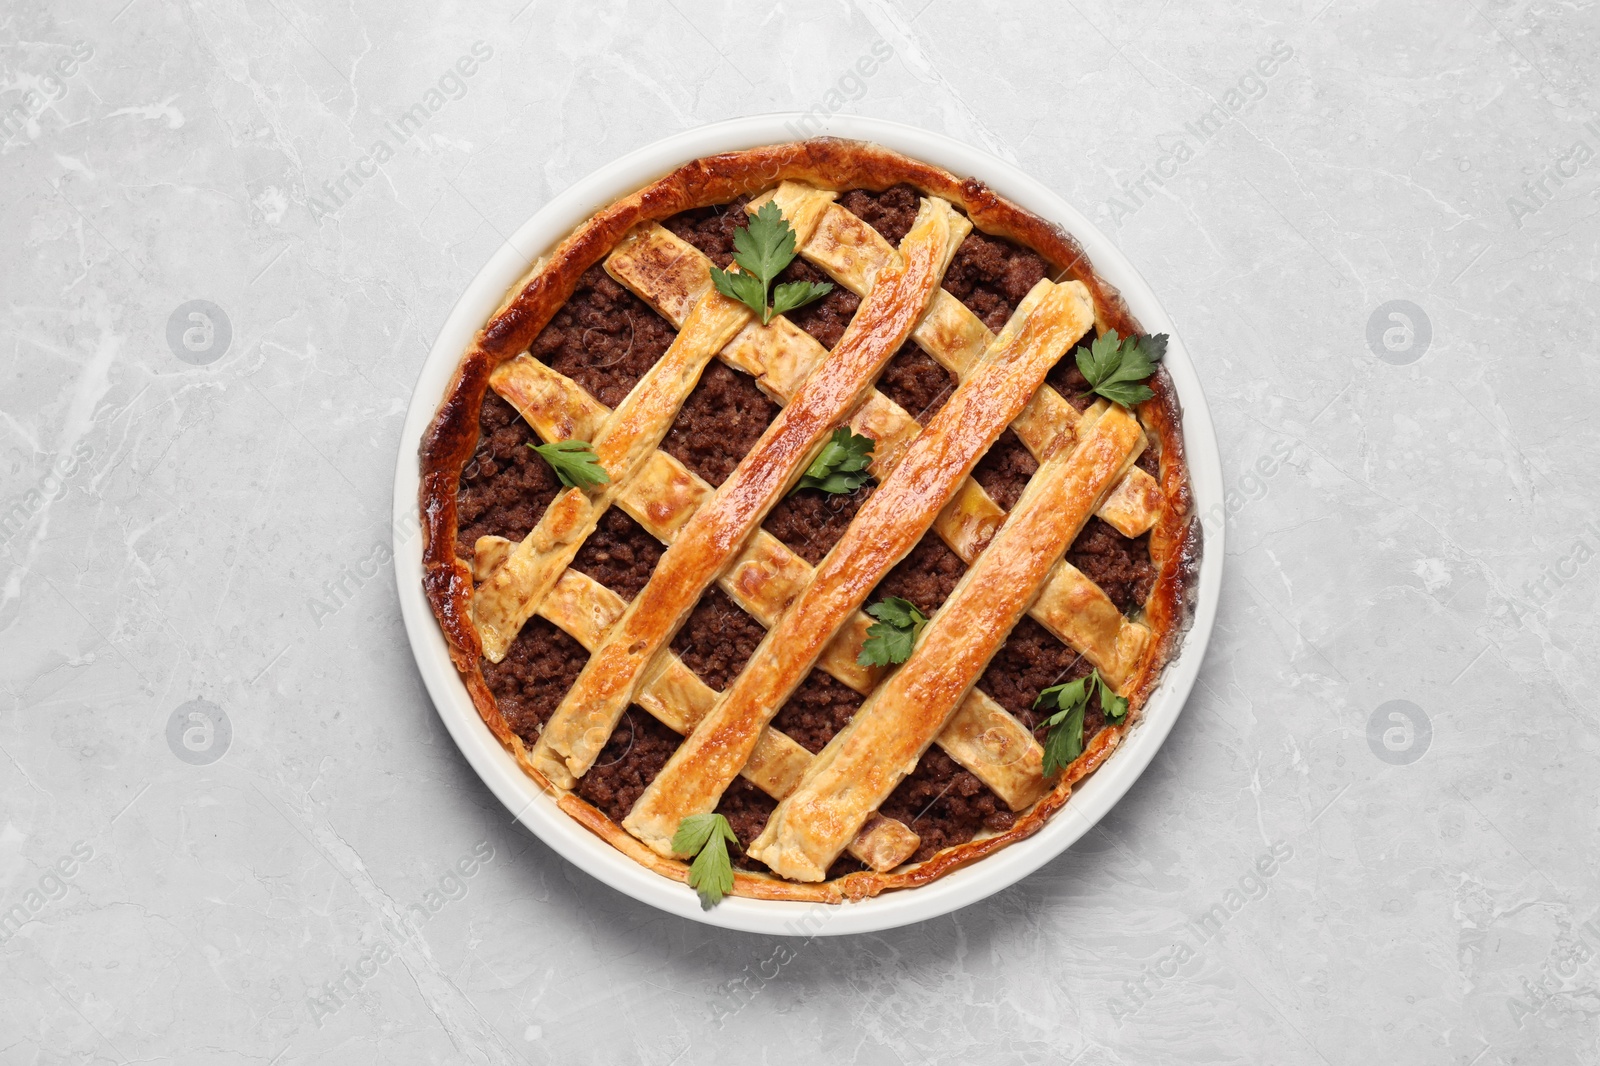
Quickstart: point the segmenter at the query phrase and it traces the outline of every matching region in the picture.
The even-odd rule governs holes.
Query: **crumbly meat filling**
[[[580,277],[576,291],[529,347],[530,355],[576,381],[609,408],[617,406],[643,374],[662,357],[677,332],[644,302],[614,280],[597,263]]]
[[[480,536],[495,535],[518,541],[532,529],[561,488],[553,471],[528,445],[542,442],[513,406],[491,390],[486,393],[480,413],[478,442],[474,454],[463,469],[458,494],[457,555],[466,560],[473,560],[475,543]]]

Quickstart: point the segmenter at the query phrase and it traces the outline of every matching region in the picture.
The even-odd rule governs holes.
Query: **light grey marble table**
[[[986,3],[556,4],[20,2],[0,19],[5,358],[0,372],[0,1063],[1041,1063],[1574,1064],[1600,1061],[1597,670],[1596,337],[1600,120],[1592,95],[1600,17],[1593,2]],[[652,912],[575,870],[509,819],[445,735],[413,666],[385,553],[398,432],[419,365],[455,297],[507,234],[558,191],[615,157],[670,132],[731,116],[788,109],[870,114],[941,130],[1017,163],[1099,219],[1167,304],[1205,378],[1224,455],[1229,560],[1219,620],[1199,685],[1160,756],[1113,814],[1072,850],[1017,886],[953,916],[882,935],[811,942],[729,934]]]

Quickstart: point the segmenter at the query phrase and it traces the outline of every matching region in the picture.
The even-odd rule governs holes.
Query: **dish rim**
[[[1185,346],[1153,291],[1117,247],[1080,210],[1014,165],[945,135],[887,120],[839,115],[828,118],[820,130],[797,133],[798,111],[727,120],[683,131],[634,150],[574,183],[532,214],[476,274],[450,312],[419,372],[402,432],[394,485],[394,558],[402,615],[417,666],[441,719],[470,765],[513,816],[566,860],[605,884],[658,909],[716,927],[775,935],[837,935],[881,931],[934,918],[980,901],[1029,875],[1079,840],[1128,792],[1169,734],[1197,677],[1214,622],[1221,584],[1224,529],[1205,524],[1190,623],[1134,727],[1108,761],[1075,788],[1071,800],[1034,835],[926,885],[850,903],[807,903],[731,897],[704,911],[694,891],[638,864],[565,814],[523,771],[484,724],[451,658],[422,586],[422,548],[417,513],[420,445],[462,354],[530,265],[592,214],[694,158],[818,135],[872,142],[989,185],[996,193],[1073,233],[1103,278],[1118,289],[1145,330],[1170,334],[1165,364],[1178,397],[1196,519],[1211,513],[1223,498],[1220,457],[1204,393]]]

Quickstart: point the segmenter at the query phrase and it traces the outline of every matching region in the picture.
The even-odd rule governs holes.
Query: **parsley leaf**
[[[764,314],[766,289],[761,279],[750,273],[724,271],[712,267],[712,275],[715,286],[724,296],[745,304],[758,312]]]
[[[1093,676],[1098,686],[1100,705],[1106,719],[1110,724],[1121,724],[1128,713],[1128,700],[1117,694],[1095,670]]]
[[[734,230],[735,262],[741,269],[740,274],[712,267],[711,276],[716,289],[725,296],[743,303],[760,315],[763,324],[768,324],[773,316],[797,308],[822,297],[832,290],[832,284],[824,282],[790,282],[777,287],[773,307],[767,305],[767,292],[774,278],[786,268],[796,255],[796,234],[772,199],[763,203],[745,226]]]
[[[1048,777],[1065,768],[1083,752],[1084,717],[1090,697],[1097,694],[1101,710],[1109,724],[1122,724],[1128,712],[1128,701],[1113,690],[1095,668],[1090,675],[1072,682],[1049,687],[1040,692],[1033,706],[1054,704],[1059,710],[1038,724],[1049,729],[1044,745],[1044,775]]]
[[[1090,697],[1098,693],[1100,706],[1107,722],[1120,725],[1128,711],[1127,699],[1115,693],[1095,668],[1088,677],[1044,689],[1035,700],[1034,706],[1053,704],[1059,709],[1038,724],[1049,729],[1044,745],[1043,773],[1048,778],[1069,765],[1083,752],[1084,717]]]
[[[781,314],[817,300],[833,289],[831,283],[821,282],[800,281],[780,284],[775,287],[772,314]]]
[[[703,908],[709,910],[733,889],[734,878],[726,844],[731,843],[738,848],[738,840],[725,817],[719,814],[710,813],[685,816],[680,822],[671,842],[675,854],[696,856],[690,867],[688,885],[699,893]]]
[[[1130,408],[1151,398],[1153,393],[1144,382],[1154,373],[1156,364],[1165,356],[1168,340],[1167,334],[1136,334],[1121,339],[1114,329],[1094,339],[1091,345],[1078,347],[1074,353],[1078,367],[1088,382],[1090,391]]]
[[[836,429],[822,450],[796,485],[796,489],[816,488],[828,493],[838,494],[853,492],[868,481],[871,475],[866,472],[876,442],[870,436],[854,434],[847,426]]]
[[[590,443],[582,440],[569,439],[540,445],[529,444],[551,467],[564,486],[582,488],[603,484],[610,481],[608,473],[598,460]]]
[[[1044,745],[1043,772],[1046,777],[1052,776],[1070,764],[1082,751],[1083,719],[1089,696],[1087,685],[1090,678],[1083,678],[1076,681],[1046,688],[1039,695],[1034,705],[1053,703],[1059,710],[1038,724],[1049,729]]]
[[[858,664],[864,666],[879,666],[903,662],[909,657],[917,639],[929,620],[913,603],[902,598],[890,596],[868,608],[867,613],[879,620],[868,628],[866,640],[858,657]]]
[[[1069,708],[1059,712],[1048,720],[1053,724],[1044,744],[1043,771],[1045,777],[1050,777],[1069,766],[1083,751],[1082,736],[1086,702],[1072,703]]]

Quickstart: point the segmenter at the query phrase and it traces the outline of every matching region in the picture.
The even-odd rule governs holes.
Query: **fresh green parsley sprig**
[[[890,596],[866,609],[867,613],[879,621],[868,627],[866,640],[858,657],[858,664],[864,666],[880,666],[904,662],[910,655],[921,632],[929,620],[913,603],[902,598]]]
[[[1091,696],[1098,692],[1101,710],[1108,722],[1118,724],[1124,720],[1128,710],[1127,700],[1112,689],[1095,668],[1089,676],[1071,682],[1049,687],[1040,692],[1033,706],[1052,703],[1059,709],[1039,724],[1049,729],[1044,746],[1043,774],[1048,778],[1072,763],[1083,751],[1084,716]]]
[[[734,261],[742,269],[739,273],[712,267],[711,274],[714,285],[724,296],[742,302],[760,315],[763,324],[769,323],[772,317],[803,306],[820,298],[832,290],[832,283],[802,281],[779,284],[773,293],[772,303],[768,305],[767,292],[774,278],[786,268],[796,255],[796,234],[772,199],[762,204],[746,225],[735,230],[734,237],[736,253]]]
[[[528,445],[547,462],[564,486],[583,488],[604,484],[610,481],[609,475],[598,459],[590,443],[582,440],[569,439],[540,445]]]
[[[670,844],[675,854],[695,856],[690,868],[688,884],[699,893],[703,909],[709,909],[721,901],[733,888],[734,880],[727,844],[732,843],[737,849],[738,839],[724,815],[710,813],[685,816],[680,822]]]
[[[1165,356],[1168,340],[1167,334],[1136,334],[1121,339],[1115,330],[1109,330],[1088,345],[1078,347],[1074,353],[1078,367],[1088,382],[1090,392],[1130,408],[1151,398],[1154,394],[1144,382],[1154,373],[1156,364]]]
[[[836,429],[822,450],[796,485],[796,490],[812,487],[831,494],[845,494],[853,492],[870,479],[871,475],[867,473],[875,443],[870,436],[855,434],[847,426]]]

